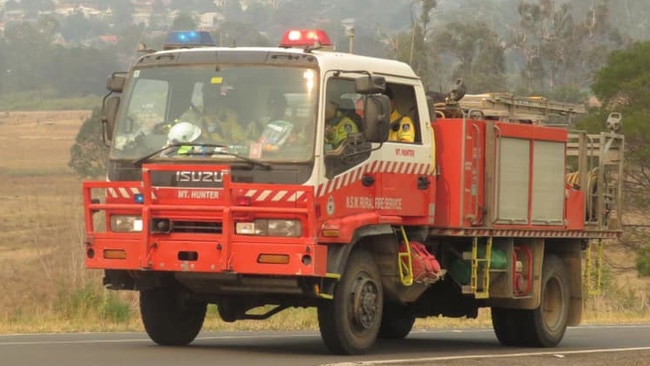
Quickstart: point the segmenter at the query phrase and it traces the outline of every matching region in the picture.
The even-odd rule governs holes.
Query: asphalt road
[[[632,326],[583,326],[569,329],[561,345],[552,349],[510,348],[499,345],[491,329],[479,329],[415,331],[403,341],[379,341],[370,354],[359,356],[337,356],[329,354],[316,332],[203,332],[189,347],[162,347],[155,345],[144,333],[90,333],[54,334],[0,335],[0,366],[27,366],[86,365],[101,366],[116,365],[160,366],[171,365],[196,366],[207,365],[262,365],[266,366],[325,365],[347,366],[356,365],[524,365],[650,365],[650,325]]]

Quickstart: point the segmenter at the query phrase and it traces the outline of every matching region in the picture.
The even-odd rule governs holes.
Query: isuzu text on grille
[[[223,182],[223,172],[217,171],[176,171],[176,181],[179,182]]]

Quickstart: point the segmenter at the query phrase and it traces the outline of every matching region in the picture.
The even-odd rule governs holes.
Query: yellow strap
[[[398,264],[401,284],[405,286],[410,286],[414,283],[413,275],[412,258],[411,253],[410,242],[409,242],[403,226],[400,226],[400,230],[405,244],[406,252],[402,252],[398,250]]]

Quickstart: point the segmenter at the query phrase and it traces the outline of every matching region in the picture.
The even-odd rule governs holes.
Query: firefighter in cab
[[[412,119],[405,115],[400,114],[397,108],[392,88],[388,87],[387,86],[385,94],[390,98],[391,111],[390,120],[391,121],[388,139],[390,141],[412,143],[415,141],[415,128]]]
[[[289,119],[286,114],[287,104],[287,100],[283,93],[278,90],[274,90],[270,92],[267,102],[268,115],[265,119],[266,121],[264,130],[258,140],[262,145],[263,151],[270,152],[277,152],[283,144],[296,142],[295,136],[294,125]]]
[[[204,132],[203,138],[212,142],[232,144],[242,143],[246,141],[246,132],[239,122],[239,115],[229,104],[228,87],[222,83],[221,77],[215,77],[209,82],[203,83],[202,92],[203,106],[197,106],[191,105],[189,109],[178,118],[178,121],[193,123],[201,127]]]
[[[342,142],[346,139],[349,134],[359,133],[359,129],[354,121],[339,110],[339,104],[338,99],[331,97],[328,98],[325,110],[326,123],[325,132],[325,138],[326,150],[337,149]]]

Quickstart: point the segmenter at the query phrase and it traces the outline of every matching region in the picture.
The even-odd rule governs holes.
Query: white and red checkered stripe
[[[305,202],[308,197],[305,191],[300,190],[296,191],[292,191],[279,189],[278,190],[264,189],[249,189],[244,191],[244,195],[247,197],[250,197],[252,202],[271,202],[280,203],[284,202],[288,203],[297,202]]]
[[[116,188],[110,187],[106,189],[108,194],[111,198],[115,198],[132,199],[137,194],[141,194],[141,192],[137,187],[133,187],[129,188],[122,187]]]
[[[419,175],[427,174],[431,168],[431,164],[423,163],[417,163],[401,161],[374,161],[346,172],[324,183],[318,185],[316,192],[316,197],[321,197],[354,183],[360,180],[364,174],[371,173],[385,173]]]
[[[304,190],[291,191],[284,189],[270,190],[272,189],[249,189],[244,191],[244,195],[251,198],[252,202],[277,202],[282,203],[305,202],[308,197]],[[136,187],[127,188],[123,187],[116,188],[110,187],[106,189],[109,197],[116,199],[134,199],[136,194],[141,194],[142,192]],[[155,192],[152,191],[152,194],[155,198]]]

